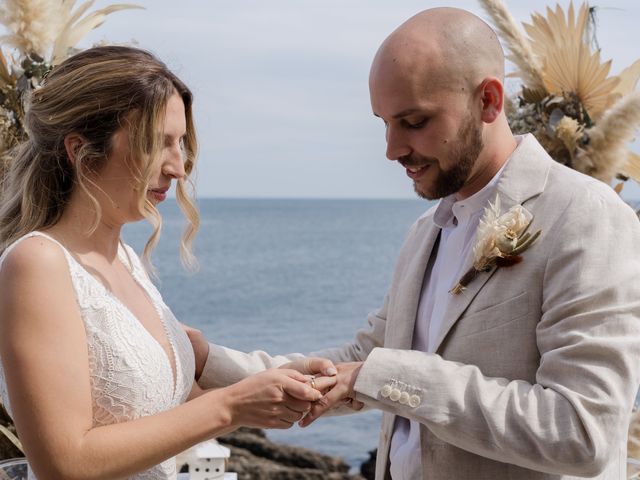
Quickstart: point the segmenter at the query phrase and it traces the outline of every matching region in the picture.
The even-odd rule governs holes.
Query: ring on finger
[[[310,385],[313,389],[318,390],[316,386],[315,379],[314,377],[311,377],[309,381]]]

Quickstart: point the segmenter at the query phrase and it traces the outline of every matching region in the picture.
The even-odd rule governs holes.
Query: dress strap
[[[13,249],[15,247],[24,240],[31,237],[38,236],[43,237],[54,243],[60,247],[65,255],[68,261],[73,258],[68,251],[61,243],[49,235],[45,233],[38,231],[34,231],[24,235],[16,240],[10,245],[6,248],[0,257],[0,267],[1,267],[5,259]]]

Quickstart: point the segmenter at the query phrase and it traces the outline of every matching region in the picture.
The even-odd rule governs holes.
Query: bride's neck
[[[95,223],[96,213],[93,203],[87,199],[76,198],[71,199],[67,205],[60,219],[49,231],[61,241],[67,249],[81,255],[94,252],[110,260],[116,259],[121,232],[122,225],[112,221],[105,214],[104,209],[96,227]]]

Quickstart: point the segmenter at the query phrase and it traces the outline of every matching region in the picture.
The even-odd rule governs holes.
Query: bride
[[[195,164],[196,140],[192,117],[192,95],[186,86],[158,60],[146,51],[125,47],[97,47],[75,55],[53,69],[42,87],[32,93],[24,123],[30,137],[5,163],[0,190],[0,395],[16,426],[30,465],[30,479],[168,479],[176,477],[174,455],[195,444],[245,425],[267,428],[288,428],[305,414],[335,379],[322,375],[310,382],[305,374],[332,373],[332,364],[327,360],[293,361],[291,369],[269,370],[225,388],[203,391],[194,383],[194,357],[188,338],[150,280],[144,265],[159,234],[161,219],[155,206],[166,198],[170,185],[177,184],[177,200],[190,223],[182,242],[183,260],[191,261],[190,245],[197,228],[198,214],[185,188]],[[156,227],[141,260],[120,238],[122,225],[146,218]]]

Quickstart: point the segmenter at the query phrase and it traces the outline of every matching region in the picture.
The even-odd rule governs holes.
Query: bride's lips
[[[166,198],[169,187],[161,187],[163,188],[158,188],[148,189],[148,191],[149,195],[157,201],[160,202],[164,201]]]

